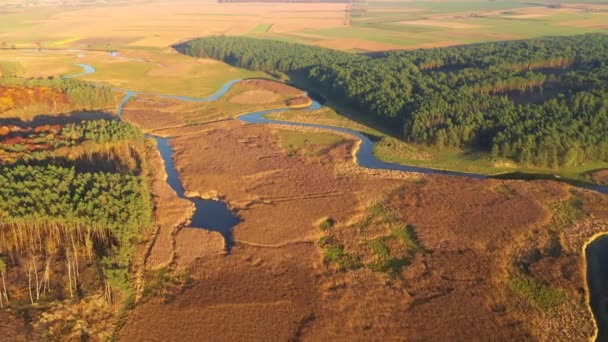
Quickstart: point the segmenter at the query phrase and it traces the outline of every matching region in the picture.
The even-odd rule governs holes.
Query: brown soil
[[[178,295],[175,300],[168,303],[160,303],[148,302],[136,308],[121,334],[121,340],[130,341],[161,341],[172,340],[176,341],[209,340],[252,340],[285,341],[296,335],[302,323],[311,316],[316,295],[314,274],[315,270],[316,248],[312,245],[302,245],[272,249],[268,249],[245,246],[236,247],[229,257],[215,256],[201,259],[193,264],[190,271],[196,281],[193,287]]]
[[[225,242],[222,236],[218,233],[196,228],[182,228],[177,234],[175,240],[175,251],[177,259],[177,264],[181,267],[186,268],[188,267],[199,258],[205,258],[216,255],[223,255],[225,252],[224,248]]]

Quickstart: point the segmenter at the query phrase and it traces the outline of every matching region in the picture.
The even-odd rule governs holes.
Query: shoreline
[[[585,294],[586,299],[585,301],[587,309],[590,313],[593,318],[594,333],[592,338],[591,338],[590,342],[596,342],[598,338],[599,332],[599,327],[597,319],[595,314],[591,305],[591,292],[589,286],[588,267],[588,263],[587,248],[597,240],[597,239],[608,236],[608,232],[601,232],[595,234],[586,240],[582,247],[582,252],[584,264],[583,270],[584,278],[584,283],[587,290]]]

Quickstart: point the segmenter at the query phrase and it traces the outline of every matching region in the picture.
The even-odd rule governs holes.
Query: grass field
[[[409,144],[390,137],[386,137],[376,145],[375,152],[376,156],[382,160],[401,164],[442,169],[495,175],[503,173],[522,172],[533,174],[557,175],[563,178],[581,181],[587,180],[586,175],[591,171],[608,168],[608,162],[595,162],[574,166],[554,169],[534,167],[519,165],[508,159],[498,160],[492,159],[488,153],[467,153],[460,150],[440,150],[426,146]]]
[[[224,63],[212,60],[202,59],[195,60],[180,54],[171,49],[155,49],[141,50],[137,49],[123,50],[119,55],[113,56],[108,53],[100,51],[74,51],[0,50],[0,75],[14,75],[26,77],[42,77],[66,75],[79,73],[83,69],[76,64],[88,64],[96,68],[96,73],[81,77],[81,79],[105,83],[126,89],[132,90],[200,97],[208,96],[216,91],[224,84],[234,79],[264,76],[262,74],[232,67]]]
[[[131,50],[123,52],[118,58],[105,57],[98,59],[92,59],[90,64],[97,69],[96,73],[83,77],[88,80],[108,83],[123,88],[134,90],[199,97],[207,96],[215,92],[224,84],[234,79],[260,76],[263,74],[234,68],[224,63],[212,60],[194,60],[169,49],[165,50]]]

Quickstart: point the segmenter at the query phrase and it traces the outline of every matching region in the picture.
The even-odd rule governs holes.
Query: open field
[[[214,193],[228,204],[243,221],[233,229],[236,242],[260,245],[279,245],[301,241],[316,241],[316,232],[309,229],[321,218],[331,216],[344,221],[358,208],[365,205],[395,181],[389,180],[376,180],[357,173],[350,177],[338,177],[334,170],[334,163],[346,170],[355,168],[349,153],[353,141],[323,136],[322,141],[317,137],[312,139],[328,146],[328,152],[310,157],[282,149],[280,141],[286,139],[285,131],[278,131],[275,135],[268,127],[242,124],[233,120],[206,125],[160,131],[164,135],[179,135],[172,140],[176,154],[176,164],[185,188],[192,193]],[[288,138],[294,144],[295,133]],[[291,208],[299,208],[294,213]]]
[[[211,0],[197,1],[113,2],[103,5],[13,7],[5,10],[0,28],[0,44],[4,47],[90,48],[112,50],[163,48],[182,40],[201,36],[227,34],[279,39],[352,51],[374,51],[454,45],[505,39],[519,39],[550,35],[570,35],[591,32],[606,32],[608,19],[607,4],[564,3],[559,7],[537,3],[533,4],[517,1],[447,1],[438,6],[436,2],[411,1],[403,2],[369,2],[368,6],[354,5],[350,11],[346,4],[318,3],[314,4],[262,3],[221,4]],[[146,14],[133,17],[133,13]]]
[[[226,83],[234,79],[260,76],[263,74],[231,67],[223,63],[207,59],[192,59],[182,55],[169,48],[163,49],[135,50],[124,50],[117,54],[112,54],[102,51],[0,50],[0,61],[13,63],[10,70],[17,70],[11,74],[23,77],[44,77],[77,74],[83,70],[78,64],[87,64],[92,66],[96,69],[95,73],[79,78],[81,79],[104,83],[125,89],[149,92],[199,97],[209,96]]]

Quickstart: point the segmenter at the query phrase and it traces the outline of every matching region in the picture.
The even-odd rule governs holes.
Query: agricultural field
[[[171,2],[155,1],[113,1],[100,6],[78,3],[67,6],[52,6],[48,3],[30,7],[5,6],[0,25],[0,43],[2,47],[80,48],[110,50],[163,48],[180,41],[207,35],[240,35],[277,39],[357,52],[438,47],[501,40],[508,40],[547,36],[605,32],[608,28],[608,3],[600,1],[589,2],[562,2],[558,5],[551,1],[533,3],[509,0],[501,1],[472,0],[466,1],[444,1],[440,7],[434,1],[369,1],[365,5],[340,3],[218,3],[212,0],[194,1],[179,0]],[[135,16],[131,13],[144,14]]]

